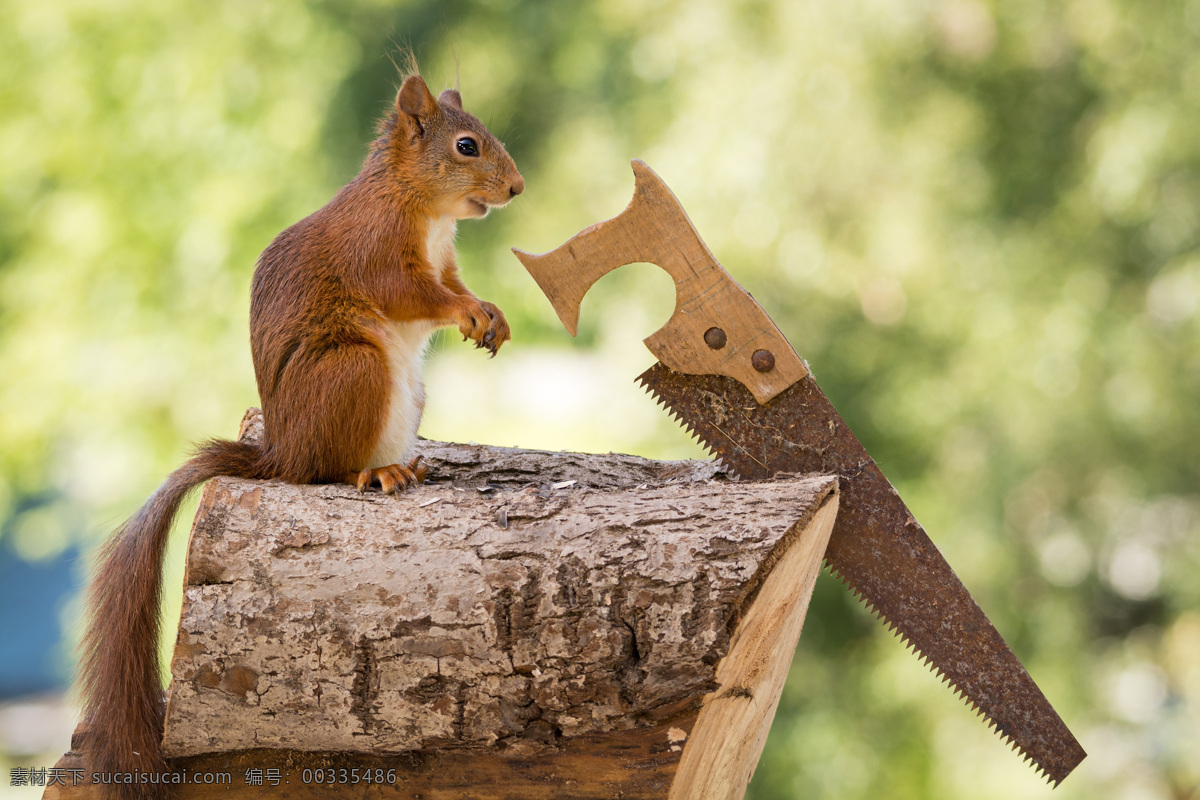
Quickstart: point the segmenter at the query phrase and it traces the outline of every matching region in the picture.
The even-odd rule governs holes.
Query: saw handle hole
[[[582,301],[579,318],[579,335],[581,339],[621,346],[635,342],[641,347],[641,340],[654,333],[667,323],[675,312],[677,293],[674,279],[660,266],[647,262],[636,262],[614,269],[599,279],[587,292]]]

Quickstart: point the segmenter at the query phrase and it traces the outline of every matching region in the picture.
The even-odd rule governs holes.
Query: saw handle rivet
[[[704,335],[704,339],[709,348],[713,350],[720,350],[727,344],[727,337],[724,331],[720,328],[715,326],[708,329]]]
[[[761,349],[754,352],[751,357],[752,366],[759,372],[764,373],[771,371],[775,365],[775,359],[773,355],[769,350]]]

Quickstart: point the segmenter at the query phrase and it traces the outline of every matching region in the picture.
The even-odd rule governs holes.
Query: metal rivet
[[[758,371],[764,373],[771,371],[775,365],[775,360],[773,355],[769,350],[761,349],[756,351],[752,354],[751,361],[754,368]]]
[[[704,333],[704,340],[709,347],[714,350],[720,350],[727,344],[727,337],[724,331],[718,327],[711,327]]]

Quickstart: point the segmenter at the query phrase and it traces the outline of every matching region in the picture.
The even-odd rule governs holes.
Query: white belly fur
[[[391,383],[389,405],[384,426],[369,465],[374,468],[397,464],[406,465],[411,460],[417,437],[424,401],[422,370],[428,341],[435,327],[431,322],[417,321],[388,324],[386,347]]]
[[[389,405],[384,426],[369,465],[372,469],[396,464],[407,465],[413,455],[424,404],[424,390],[422,380],[423,364],[429,339],[437,326],[431,321],[388,322],[385,345],[391,382]],[[442,216],[431,221],[426,242],[426,254],[438,277],[442,275],[453,254],[453,243],[456,231],[455,219]]]

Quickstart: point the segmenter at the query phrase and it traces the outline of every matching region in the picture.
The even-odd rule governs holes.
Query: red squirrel
[[[82,645],[80,685],[88,731],[89,772],[168,772],[161,747],[162,717],[158,635],[163,556],[173,517],[187,492],[213,476],[307,483],[351,482],[362,492],[376,484],[387,494],[423,481],[425,469],[412,457],[424,403],[421,373],[425,346],[434,329],[451,325],[493,355],[512,336],[504,316],[495,305],[479,300],[461,281],[453,247],[457,219],[482,217],[524,191],[524,181],[503,145],[463,106],[458,90],[445,90],[436,100],[419,74],[405,78],[392,110],[382,121],[361,172],[324,207],[282,232],[259,257],[251,286],[251,348],[266,430],[260,444],[215,439],[202,445],[107,542],[88,594],[89,624]],[[106,796],[126,799],[170,797],[163,784],[133,783],[106,788]]]

